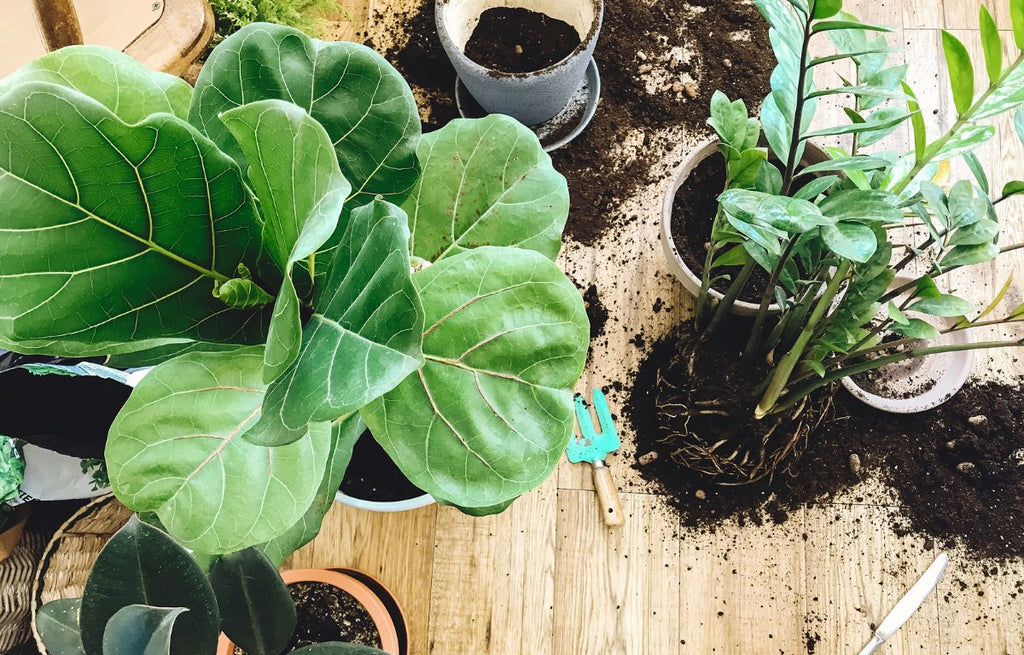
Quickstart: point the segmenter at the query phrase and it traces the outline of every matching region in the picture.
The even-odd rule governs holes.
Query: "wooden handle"
[[[604,462],[594,462],[593,467],[593,481],[597,493],[600,509],[606,525],[610,527],[616,527],[624,524],[624,516],[620,500],[613,477]]]

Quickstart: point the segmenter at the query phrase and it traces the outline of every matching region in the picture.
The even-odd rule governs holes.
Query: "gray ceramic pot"
[[[461,80],[478,103],[488,112],[507,114],[527,125],[536,125],[549,120],[558,114],[582,85],[597,42],[603,15],[603,0],[436,0],[436,25],[443,46]],[[494,7],[520,7],[542,13],[572,25],[580,35],[581,43],[567,58],[549,67],[529,73],[506,73],[485,68],[464,55],[464,48],[484,11]]]

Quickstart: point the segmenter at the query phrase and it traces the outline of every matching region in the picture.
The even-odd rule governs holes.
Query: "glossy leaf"
[[[156,113],[168,113],[186,120],[193,88],[180,77],[148,69],[130,56],[111,48],[89,45],[72,45],[47,53],[0,80],[0,97],[19,85],[31,82],[47,82],[70,88],[93,98],[127,124],[137,123]]]
[[[829,175],[815,178],[795,192],[793,196],[795,198],[807,200],[813,200],[836,184],[841,179],[837,176]]]
[[[727,175],[730,181],[728,185],[743,188],[749,188],[755,185],[763,164],[767,159],[767,152],[762,149],[751,149],[743,151],[738,159],[729,161],[727,165]]]
[[[974,73],[969,54],[961,41],[947,31],[942,30],[942,43],[952,90],[954,102],[958,115],[964,114],[972,106],[974,95]]]
[[[789,153],[792,137],[792,127],[787,121],[776,103],[774,93],[770,93],[763,102],[760,116],[763,132],[773,152],[780,153]]]
[[[829,136],[848,134],[857,134],[888,129],[898,125],[908,119],[910,114],[905,114],[901,112],[898,115],[881,117],[876,121],[868,121],[864,123],[855,123],[830,127],[807,133],[802,136],[803,139],[812,139]]]
[[[927,144],[927,133],[923,115],[920,110],[920,107],[915,94],[909,85],[904,81],[901,86],[908,97],[907,104],[908,111],[911,116],[911,123],[914,142],[915,157],[919,160],[923,157]]]
[[[171,645],[172,631],[179,616],[189,610],[183,607],[158,607],[139,604],[132,604],[119,609],[109,620],[103,633],[103,655],[168,655]]]
[[[889,327],[890,331],[894,332],[908,338],[917,339],[930,339],[940,337],[939,331],[929,323],[919,318],[910,318],[906,324],[895,324]]]
[[[980,189],[986,194],[990,193],[989,181],[983,166],[976,156],[973,152],[966,152],[963,156],[965,162],[975,178]]]
[[[1020,50],[1024,50],[1024,0],[1009,0],[1009,7],[1015,44]]]
[[[216,558],[208,574],[218,605],[221,618],[221,628],[231,641],[251,655],[280,655],[291,638],[296,628],[296,611],[294,602],[276,567],[256,548],[249,548]]]
[[[831,222],[828,218],[824,217],[820,209],[809,201],[739,189],[729,189],[719,196],[720,205],[727,214],[748,223],[770,226],[775,229],[791,234],[800,233]]]
[[[827,225],[822,228],[822,237],[827,247],[838,255],[856,262],[865,262],[869,260],[877,248],[877,241],[874,233],[869,226],[853,222],[839,222],[833,225]]]
[[[322,126],[300,107],[280,100],[264,100],[234,108],[222,114],[220,118],[236,140],[250,165],[248,175],[259,199],[264,221],[262,232],[263,245],[283,275],[283,283],[277,297],[267,340],[264,381],[268,383],[280,376],[298,357],[302,334],[299,299],[292,278],[293,264],[315,254],[335,231],[344,201],[352,187],[339,168],[329,136]]]
[[[839,221],[854,221],[868,223],[875,222],[889,224],[902,223],[904,218],[902,209],[897,206],[897,198],[889,192],[878,190],[851,189],[834,192],[820,204],[820,210],[824,215]]]
[[[279,566],[295,551],[309,542],[319,534],[324,516],[332,505],[350,461],[355,443],[366,427],[359,414],[355,414],[332,425],[332,436],[331,449],[325,472],[313,502],[301,519],[280,536],[257,547],[270,559],[275,566]]]
[[[986,98],[979,98],[978,108],[972,113],[973,120],[980,120],[1001,114],[1014,109],[1024,103],[1024,65],[1017,64],[1005,70],[1001,84],[989,88]]]
[[[890,301],[887,306],[889,317],[898,324],[905,326],[909,324],[909,320],[902,311],[898,308],[896,304]]]
[[[81,604],[81,598],[71,598],[54,600],[47,603],[40,608],[36,616],[36,628],[44,646],[49,655],[85,655],[79,624],[79,615]]]
[[[889,161],[881,158],[862,155],[849,156],[831,159],[801,169],[801,174],[808,174],[829,171],[863,170],[861,171],[873,170],[883,168],[889,165]]]
[[[727,96],[720,91],[716,91],[713,95],[711,102],[711,115],[707,122],[716,132],[722,142],[730,146],[740,153],[756,147],[761,128],[757,121],[749,117],[746,105],[741,98],[730,102]]]
[[[888,126],[875,130],[861,133],[858,138],[858,143],[859,147],[867,147],[873,145],[893,133],[903,122],[908,115],[900,108],[896,107],[883,107],[869,114],[866,122],[875,124],[888,123]],[[890,120],[898,117],[902,117],[898,123],[894,124],[889,123]]]
[[[170,652],[175,655],[190,655],[213,652],[219,635],[219,617],[215,597],[206,576],[186,550],[165,533],[132,517],[126,526],[119,530],[104,547],[97,558],[85,586],[80,615],[83,643],[88,655],[102,655],[104,632],[110,619],[121,609],[130,605],[144,605],[168,608],[186,608],[190,610],[177,618],[178,629],[173,632]]]
[[[264,396],[262,347],[251,347],[231,352],[187,354],[157,366],[140,382],[111,427],[105,452],[112,488],[120,501],[137,512],[154,511],[172,535],[191,549],[212,554],[231,552],[277,538],[302,518],[311,505],[324,473],[331,442],[329,423],[310,424],[306,437],[291,445],[269,449],[246,442],[241,436],[258,418]]]
[[[975,309],[971,303],[963,299],[953,295],[941,293],[934,297],[924,298],[915,302],[908,308],[909,310],[941,317],[957,317],[971,312]]]
[[[417,486],[444,502],[462,507],[490,507],[509,501],[541,483],[553,471],[570,436],[573,421],[572,390],[581,373],[589,341],[588,323],[579,292],[554,263],[537,253],[513,248],[482,247],[447,258],[413,275],[426,313],[423,347],[426,364],[392,391],[360,410],[373,435],[405,474]]]
[[[939,267],[946,268],[956,266],[966,266],[990,261],[999,255],[1000,250],[997,244],[987,243],[987,244],[958,246],[954,248],[939,261]]]
[[[816,0],[814,7],[814,18],[820,20],[830,18],[837,14],[842,7],[842,0]]]
[[[220,43],[209,56],[197,80],[189,120],[239,162],[245,157],[218,115],[243,104],[270,99],[286,100],[302,108],[323,126],[332,141],[342,173],[352,186],[351,205],[367,203],[379,194],[398,204],[407,196],[418,175],[415,151],[421,128],[419,115],[411,90],[399,73],[376,52],[356,43],[312,40],[297,29],[265,23],[251,23]]]
[[[380,199],[353,211],[343,239],[332,257],[331,275],[304,330],[300,354],[295,363],[269,387],[260,420],[244,439],[259,445],[285,445],[302,437],[311,421],[331,421],[362,406],[391,389],[422,365],[421,337],[423,328],[423,310],[410,274],[409,231],[403,210]]]
[[[1007,197],[1018,194],[1024,193],[1024,181],[1011,181],[1004,185],[1001,194],[1003,197]]]
[[[991,139],[995,134],[995,128],[991,125],[965,125],[956,132],[940,149],[934,157],[936,161],[940,160],[951,159],[965,152],[971,151],[979,145]]]
[[[214,281],[231,279],[240,263],[254,260],[258,244],[258,221],[234,163],[184,121],[168,114],[156,114],[135,126],[126,125],[100,104],[75,91],[48,83],[33,82],[20,85],[0,99],[0,140],[7,144],[6,155],[0,155],[0,234],[0,341],[20,351],[74,356],[136,350],[173,340],[251,341],[263,338],[258,313],[230,310],[210,293]]]
[[[411,232],[410,251],[415,256],[433,262],[480,245],[511,246],[534,250],[554,260],[560,250],[562,231],[568,214],[569,199],[566,181],[555,169],[533,133],[515,120],[503,115],[493,114],[478,120],[455,119],[441,129],[423,136],[417,152],[423,173],[403,207],[408,215]]]
[[[1002,47],[997,26],[991,14],[986,6],[982,5],[979,8],[979,20],[981,39],[987,73],[991,82],[995,83],[999,78],[1002,72]]]

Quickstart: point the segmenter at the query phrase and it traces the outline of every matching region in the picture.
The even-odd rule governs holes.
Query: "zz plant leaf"
[[[480,245],[511,246],[534,250],[554,260],[561,247],[561,235],[570,207],[566,180],[553,168],[550,157],[539,146],[536,138],[530,130],[508,116],[492,115],[479,120],[455,119],[438,131],[422,136],[418,153],[423,173],[403,207],[408,215],[412,234],[410,249],[414,256],[435,263],[444,258]]]
[[[394,389],[360,410],[371,432],[407,477],[416,485],[442,502],[468,508],[491,507],[507,502],[542,482],[552,472],[570,436],[573,418],[571,394],[583,366],[589,340],[587,320],[579,292],[552,261],[536,252],[506,247],[483,247],[450,256],[412,276],[424,304],[424,366]]]
[[[274,565],[256,548],[248,548],[243,550],[217,558],[210,569],[209,578],[218,602],[222,631],[236,644],[251,655],[278,655],[283,652],[296,628],[296,609],[290,593]]]
[[[355,207],[381,195],[398,204],[405,198],[417,178],[416,143],[420,134],[420,119],[411,90],[399,73],[379,54],[362,45],[346,42],[326,42],[310,38],[297,29],[265,23],[251,23],[223,41],[211,54],[197,80],[189,119],[235,160],[244,161],[244,153],[219,118],[220,114],[240,105],[270,99],[285,100],[303,109],[327,130],[343,175],[353,185],[349,202]]]
[[[302,439],[290,445],[269,449],[246,442],[241,436],[259,417],[265,390],[262,380],[263,347],[251,347],[229,352],[187,354],[161,364],[143,378],[112,425],[105,450],[112,489],[125,505],[137,512],[155,512],[168,531],[189,548],[203,553],[228,553],[277,538],[302,518],[313,502],[326,468],[331,442],[329,423],[311,423]]]
[[[317,251],[335,231],[344,201],[352,187],[339,168],[329,136],[322,126],[300,107],[280,100],[264,100],[240,106],[221,115],[222,121],[235,138],[250,164],[249,176],[260,202],[264,220],[262,235],[263,245],[283,276],[283,283],[277,297],[267,340],[264,380],[268,383],[280,376],[298,356],[302,330],[299,299],[292,277],[293,264],[310,257],[312,266]]]
[[[243,343],[263,338],[258,313],[230,309],[210,293],[215,282],[231,279],[240,263],[253,263],[258,248],[258,221],[236,165],[187,123],[169,114],[156,114],[135,125],[126,124],[98,102],[70,88],[43,82],[20,84],[0,98],[0,139],[9,145],[0,159],[0,301],[0,342],[15,351],[80,356],[137,350],[169,341],[201,339]]]
[[[83,644],[88,655],[104,655],[104,633],[111,618],[126,606],[139,605],[168,608],[185,608],[190,611],[179,616],[171,638],[170,654],[175,655],[190,655],[213,652],[219,633],[219,614],[215,597],[207,577],[185,549],[164,532],[133,517],[114,535],[100,553],[86,583],[80,613],[80,621]]]
[[[305,327],[299,358],[268,390],[260,420],[245,439],[261,445],[285,445],[302,437],[311,421],[331,421],[362,406],[391,389],[422,365],[423,308],[411,278],[408,249],[409,233],[406,217],[400,208],[380,199],[353,211],[343,239],[333,255],[330,278],[317,301],[316,310]]]

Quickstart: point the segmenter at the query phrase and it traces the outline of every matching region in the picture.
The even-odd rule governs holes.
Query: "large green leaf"
[[[186,550],[162,531],[141,521],[133,516],[126,525],[113,536],[97,557],[85,587],[80,616],[83,643],[88,655],[102,655],[105,630],[109,620],[124,607],[137,604],[159,607],[183,607],[190,610],[179,617],[171,642],[171,654],[176,655],[193,655],[213,652],[219,635],[219,616],[215,597],[206,576]]]
[[[958,115],[964,114],[972,105],[974,94],[974,75],[969,53],[961,41],[947,31],[942,30],[942,43],[955,105]]]
[[[941,293],[933,297],[928,297],[917,301],[908,308],[910,310],[941,317],[958,317],[974,311],[974,305],[966,300],[953,295]]]
[[[47,603],[41,607],[37,614],[36,621],[36,627],[45,648],[49,655],[85,655],[79,624],[79,615],[81,604],[81,598],[55,600]]]
[[[842,221],[832,225],[822,227],[822,237],[828,248],[838,255],[856,262],[867,262],[877,249],[877,239],[871,228],[860,223]]]
[[[232,278],[239,264],[256,258],[259,224],[236,165],[186,122],[168,114],[157,114],[132,127],[122,122],[101,104],[69,88],[41,82],[22,84],[0,98],[0,141],[7,145],[0,161],[0,341],[20,352],[42,352],[71,356],[135,350],[169,339],[241,342],[263,339],[258,312],[231,310],[210,293],[215,280]]]
[[[300,354],[294,364],[269,387],[260,420],[244,438],[259,445],[284,445],[303,436],[310,421],[332,421],[392,389],[423,364],[421,339],[424,313],[410,274],[409,229],[404,211],[386,201],[376,200],[353,211],[340,246],[335,250],[329,279],[304,330]]]
[[[853,221],[869,223],[875,222],[889,224],[901,223],[904,219],[903,210],[896,205],[898,201],[895,195],[887,191],[877,190],[848,189],[834,192],[820,204],[820,209],[823,214],[838,221]]]
[[[983,50],[987,73],[991,82],[996,83],[1002,71],[1002,59],[1003,53],[997,25],[987,7],[982,4],[979,8],[979,23]]]
[[[249,163],[249,176],[259,199],[265,222],[263,228],[263,245],[283,275],[283,283],[277,297],[267,342],[264,380],[269,383],[281,375],[297,359],[302,333],[299,299],[292,278],[293,264],[314,255],[335,231],[344,201],[352,187],[340,171],[328,134],[322,126],[300,107],[280,100],[264,100],[238,107],[223,113],[221,119],[238,142]]]
[[[354,445],[366,427],[359,413],[354,413],[349,418],[332,424],[332,446],[325,472],[313,502],[303,517],[283,534],[268,542],[258,546],[275,565],[279,566],[295,551],[309,542],[319,534],[324,516],[331,507],[351,459]]]
[[[432,262],[477,246],[515,246],[536,251],[554,260],[561,248],[561,235],[570,207],[566,181],[553,167],[549,156],[542,149],[535,135],[515,120],[503,115],[492,115],[477,120],[455,119],[440,130],[423,136],[417,152],[423,172],[412,194],[402,207],[408,214],[412,233],[410,249],[413,255]]]
[[[555,264],[538,253],[512,248],[482,247],[450,257],[413,275],[426,312],[423,348],[426,365],[392,391],[363,408],[362,413],[375,438],[414,484],[446,503],[468,508],[497,506],[540,484],[552,472],[570,436],[572,424],[572,389],[582,371],[589,340],[587,319],[579,293]]]
[[[326,42],[310,38],[295,28],[256,22],[231,35],[214,49],[198,77],[189,119],[226,152],[241,162],[244,154],[218,116],[233,107],[266,99],[286,100],[301,107],[322,125],[331,138],[343,176],[353,185],[352,205],[366,203],[379,194],[399,204],[406,196],[418,176],[415,150],[420,131],[420,118],[410,88],[398,72],[378,54],[365,46],[348,42]]]
[[[132,604],[118,610],[109,620],[103,633],[103,655],[169,655],[173,628],[178,617],[189,610],[183,607],[157,607],[140,604]]]
[[[249,655],[280,655],[293,635],[296,625],[295,603],[275,566],[256,548],[248,548],[218,558],[210,569],[209,578],[218,602],[223,632]]]
[[[187,118],[193,88],[179,77],[148,69],[133,58],[117,50],[100,46],[76,45],[62,48],[41,56],[0,81],[0,96],[27,82],[49,82],[76,90],[100,102],[124,122],[131,124],[139,122],[155,113],[169,113],[183,119]]]
[[[311,424],[305,437],[291,445],[269,449],[247,443],[241,435],[257,420],[264,396],[262,377],[263,348],[253,347],[222,353],[191,353],[158,365],[140,382],[111,427],[105,452],[112,487],[119,500],[137,512],[155,512],[170,533],[191,549],[206,553],[230,552],[277,538],[303,517],[313,501],[326,467],[331,438],[329,423]]]

